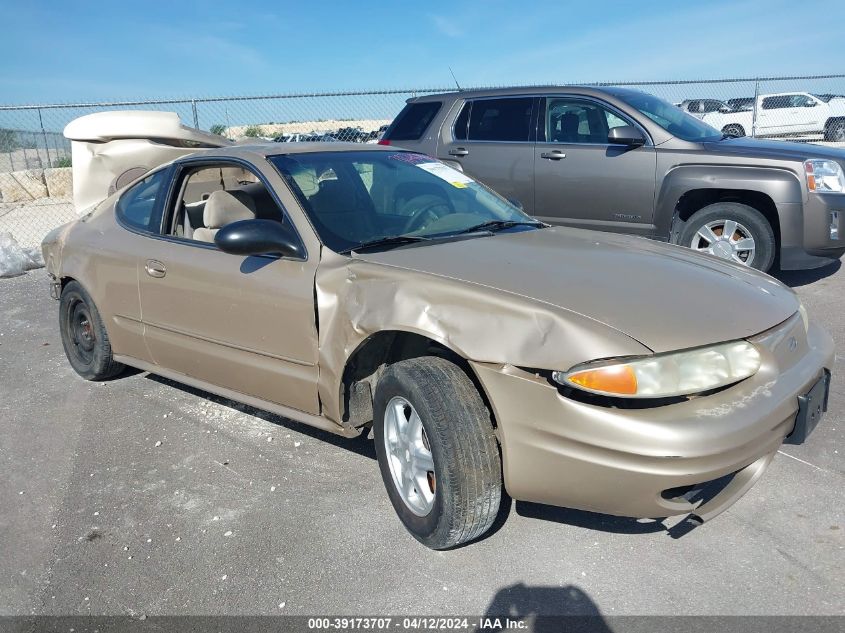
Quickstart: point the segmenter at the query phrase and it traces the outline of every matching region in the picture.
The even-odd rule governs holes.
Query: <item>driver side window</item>
[[[175,203],[169,212],[166,233],[175,237],[196,242],[213,244],[215,236],[220,229],[233,222],[255,218],[283,221],[283,213],[260,179],[249,169],[239,164],[221,162],[192,167],[185,166],[180,174]]]
[[[545,137],[547,142],[556,143],[581,144],[606,144],[608,140],[608,134],[610,129],[630,124],[612,111],[594,102],[568,98],[548,98],[545,116]]]

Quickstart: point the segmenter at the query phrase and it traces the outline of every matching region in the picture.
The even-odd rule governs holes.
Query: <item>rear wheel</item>
[[[731,137],[743,137],[746,135],[743,127],[737,124],[731,124],[726,126],[722,129],[722,133],[726,136]]]
[[[78,374],[88,380],[98,381],[114,377],[124,370],[124,365],[114,361],[108,336],[99,313],[91,297],[77,281],[71,281],[64,286],[60,299],[60,332],[65,353],[71,365]]]
[[[764,271],[769,271],[774,261],[776,250],[776,241],[772,227],[761,213],[748,205],[730,202],[721,202],[709,205],[696,212],[685,224],[680,237],[680,243],[693,249]]]
[[[489,412],[475,387],[463,371],[453,363],[439,357],[422,357],[399,362],[387,368],[377,384],[374,401],[374,439],[380,470],[389,498],[402,523],[415,538],[432,549],[445,549],[473,540],[488,531],[497,516],[501,495],[501,463]]]

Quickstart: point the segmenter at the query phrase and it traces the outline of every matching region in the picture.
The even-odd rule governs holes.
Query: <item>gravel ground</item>
[[[57,329],[57,303],[49,299],[43,271],[35,271],[0,284],[0,614],[480,614],[488,610],[528,614],[845,614],[843,438],[845,434],[845,366],[837,359],[828,416],[804,446],[785,446],[759,484],[723,516],[677,539],[666,530],[674,523],[648,523],[515,502],[495,532],[480,542],[448,553],[425,550],[402,529],[385,495],[370,441],[343,439],[140,372],[98,385],[75,376],[64,357]],[[810,312],[845,349],[845,273],[836,266],[820,271],[782,275],[802,297]]]

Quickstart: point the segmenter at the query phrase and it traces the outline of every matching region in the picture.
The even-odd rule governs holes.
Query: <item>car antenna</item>
[[[462,89],[459,84],[457,79],[451,67],[452,66],[448,66],[450,72],[457,87],[458,91],[462,91]]]

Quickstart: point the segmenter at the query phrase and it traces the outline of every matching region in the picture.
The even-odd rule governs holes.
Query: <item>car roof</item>
[[[192,156],[205,155],[236,157],[255,161],[256,160],[278,155],[290,155],[308,153],[363,151],[368,152],[389,152],[406,151],[399,148],[370,144],[343,142],[328,143],[324,142],[308,142],[280,143],[268,141],[201,150]]]
[[[421,96],[409,99],[408,102],[421,102],[434,100],[455,99],[464,99],[495,96],[526,95],[541,95],[563,91],[569,93],[591,96],[611,95],[619,97],[630,94],[640,94],[644,91],[629,88],[610,86],[564,85],[546,85],[544,86],[520,86],[466,90],[458,90]]]

